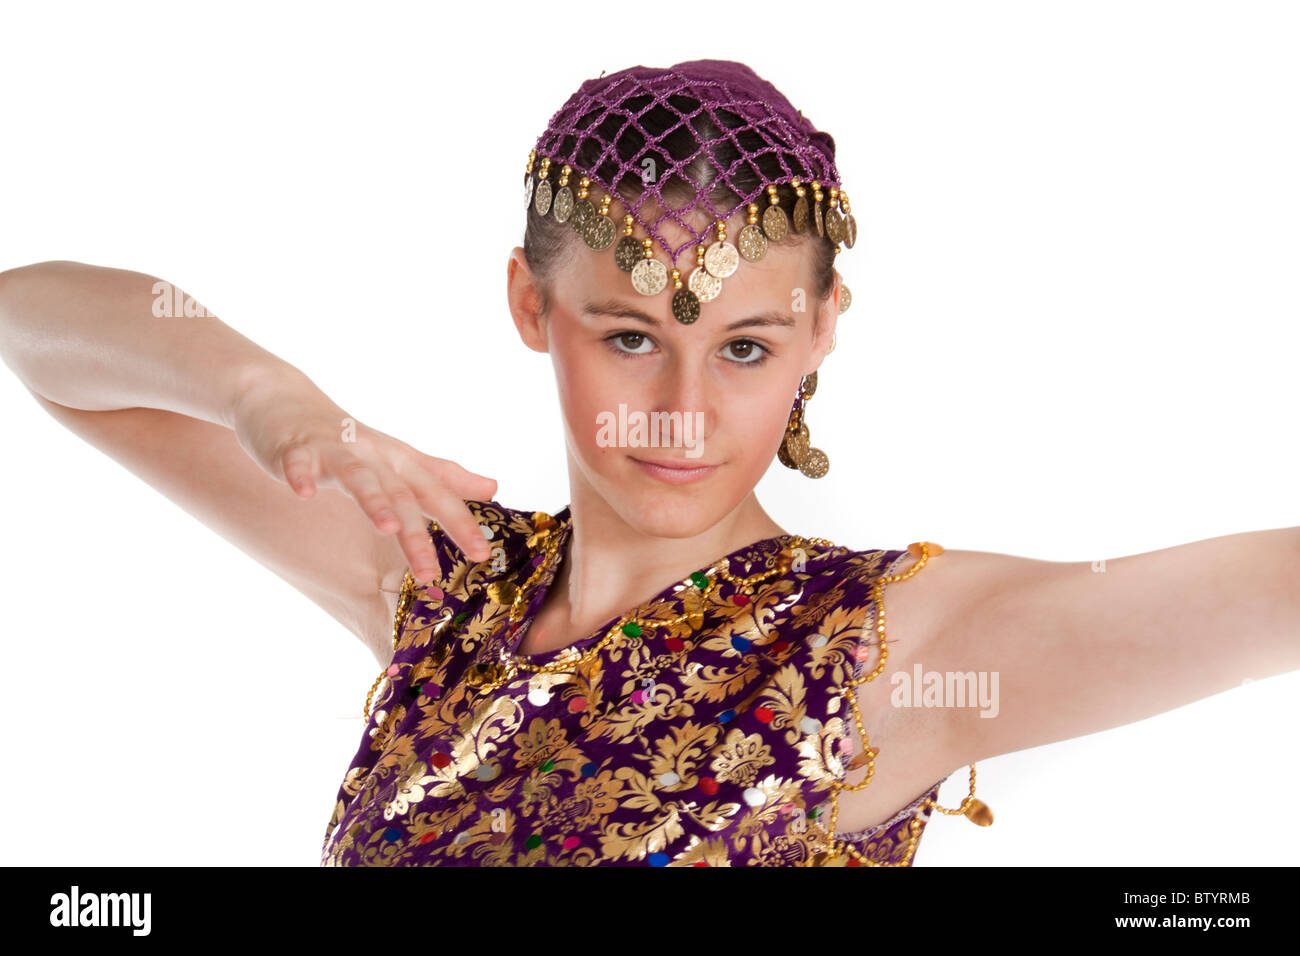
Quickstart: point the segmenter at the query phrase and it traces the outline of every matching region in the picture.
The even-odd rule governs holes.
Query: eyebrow
[[[585,314],[595,316],[599,315],[631,319],[656,327],[662,325],[659,321],[646,313],[616,299],[610,299],[585,303],[582,310]],[[797,326],[796,320],[789,314],[776,310],[768,310],[733,322],[725,327],[725,331],[748,327],[763,326],[780,326],[793,328]]]

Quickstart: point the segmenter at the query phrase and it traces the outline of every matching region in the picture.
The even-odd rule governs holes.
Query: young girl
[[[988,826],[993,812],[975,796],[975,760],[1139,720],[1260,676],[1300,667],[1294,640],[1300,528],[1234,535],[1111,561],[1108,568],[945,549],[932,541],[864,552],[788,533],[761,508],[753,489],[775,458],[815,482],[830,469],[803,416],[850,295],[835,260],[857,240],[851,205],[835,166],[834,142],[742,63],[704,59],[661,70],[638,67],[587,81],[554,116],[525,158],[526,237],[509,260],[509,305],[523,344],[552,356],[566,429],[571,504],[552,515],[495,501],[496,482],[356,422],[300,373],[215,319],[141,338],[131,329],[168,288],[152,276],[56,261],[0,274],[4,356],[50,413],[156,483],[206,482],[216,525],[339,619],[373,649],[382,669],[365,702],[367,724],[324,831],[324,865],[912,865],[926,822],[940,810]],[[162,444],[202,457],[212,434],[206,422],[231,428],[249,458],[206,473],[151,468]],[[56,324],[78,355],[110,356],[98,381],[72,380],[78,363],[53,361],[33,333]],[[328,487],[310,527],[282,533],[279,482],[305,499]],[[969,764],[969,793],[956,808],[936,806],[939,783]],[[903,706],[895,675],[938,674],[909,690],[927,706]],[[1231,621],[1235,651],[1206,670],[1200,660],[1217,653]],[[1106,653],[1123,642],[1124,667]]]

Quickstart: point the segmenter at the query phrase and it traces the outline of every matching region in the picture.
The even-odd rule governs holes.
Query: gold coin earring
[[[809,433],[803,422],[803,383],[802,379],[787,424],[786,432],[778,451],[778,457],[782,464],[794,470],[799,470],[801,459],[806,455],[809,443]]]
[[[538,173],[538,182],[535,189],[533,204],[538,214],[544,216],[550,211],[552,199],[552,188],[548,180],[551,160],[543,156],[541,168]]]
[[[806,455],[800,463],[800,471],[806,476],[812,478],[821,478],[829,472],[829,459],[825,452],[818,448],[809,447]],[[804,388],[802,395],[805,400],[810,399],[817,389],[817,374],[815,370],[805,379]],[[803,427],[806,435],[806,422]]]

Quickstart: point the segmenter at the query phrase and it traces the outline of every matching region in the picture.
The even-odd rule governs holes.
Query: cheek
[[[618,375],[618,367],[600,360],[599,350],[606,347],[598,341],[560,344],[553,351],[562,411],[575,442],[584,452],[584,457],[594,461],[600,456],[618,453],[618,449],[605,446],[597,441],[599,416],[605,413],[616,415],[619,401],[631,406],[633,401],[629,396],[626,377]]]
[[[775,448],[780,441],[786,427],[793,404],[793,397],[788,401],[766,390],[762,396],[746,403],[738,410],[738,414],[743,415],[745,431],[754,443]]]
[[[755,480],[761,477],[773,463],[784,438],[794,404],[798,383],[797,379],[788,390],[788,397],[778,383],[774,384],[773,393],[765,394],[761,402],[754,403],[761,409],[751,426],[751,450],[754,454]]]

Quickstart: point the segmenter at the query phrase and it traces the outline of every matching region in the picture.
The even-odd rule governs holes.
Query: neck
[[[669,584],[748,544],[787,533],[763,510],[752,490],[737,507],[710,527],[680,535],[672,523],[673,508],[655,508],[650,530],[633,525],[611,509],[607,501],[586,483],[571,461],[570,538],[546,603],[560,612],[567,630],[583,634],[655,596]]]

